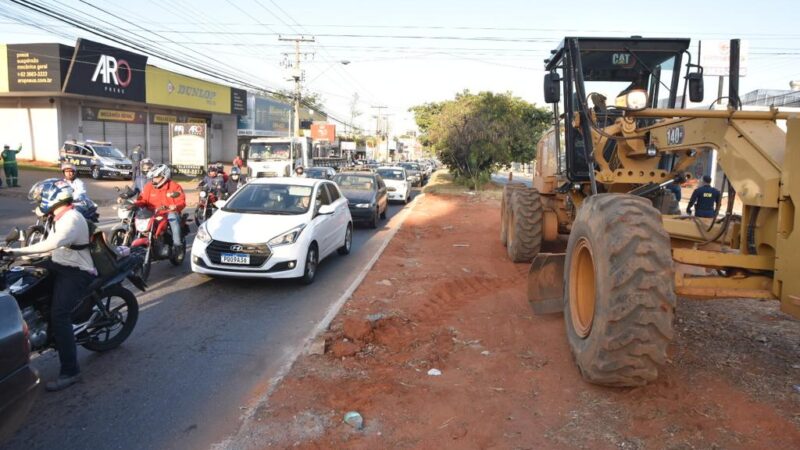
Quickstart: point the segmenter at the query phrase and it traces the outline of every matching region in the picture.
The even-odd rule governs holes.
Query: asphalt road
[[[191,273],[188,258],[183,267],[175,268],[165,261],[154,264],[147,293],[136,292],[141,306],[139,319],[133,334],[119,349],[100,355],[79,348],[79,361],[83,374],[83,382],[60,393],[42,393],[28,416],[28,422],[11,440],[0,447],[11,449],[205,449],[236,431],[243,406],[251,402],[336,300],[343,294],[398,223],[402,205],[390,205],[387,219],[376,231],[357,226],[350,256],[331,255],[321,263],[315,284],[303,287],[293,281],[248,281],[207,278]],[[3,234],[12,226],[28,226],[31,220],[30,205],[21,199],[0,196],[0,230]],[[56,377],[58,370],[57,354],[52,351],[34,357],[34,364],[44,381]],[[104,206],[100,212],[106,231],[114,222],[115,210]]]

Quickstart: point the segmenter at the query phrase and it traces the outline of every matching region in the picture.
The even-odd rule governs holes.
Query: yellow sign
[[[177,116],[172,115],[156,114],[153,117],[153,123],[162,124],[166,124],[178,122]]]
[[[8,65],[6,64],[7,58],[7,46],[4,44],[0,44],[0,92],[9,92],[8,69]]]
[[[148,65],[146,69],[146,100],[148,104],[169,106],[202,111],[230,114],[231,110],[231,88],[221,85],[186,76]]]
[[[190,117],[188,118],[187,119],[187,123],[207,123],[207,120],[203,118],[196,118]]]
[[[97,120],[104,121],[111,121],[132,122],[136,121],[136,112],[127,111],[104,109],[99,109],[97,116]]]

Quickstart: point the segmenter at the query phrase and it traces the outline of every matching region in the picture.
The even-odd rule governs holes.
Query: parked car
[[[348,201],[351,216],[354,221],[365,222],[372,228],[376,228],[380,218],[385,220],[388,207],[388,194],[387,187],[381,176],[376,173],[359,171],[340,173],[333,178]]]
[[[389,201],[400,201],[407,204],[411,199],[412,183],[408,180],[408,176],[405,168],[398,166],[392,166],[390,167],[380,167],[376,170],[387,186]]]
[[[0,291],[0,444],[14,433],[24,421],[39,391],[40,380],[36,372],[30,365],[30,348],[28,330],[20,311],[17,301],[5,291]],[[0,280],[0,289],[12,288],[6,285],[5,280]]]
[[[423,182],[423,176],[420,171],[419,166],[414,163],[408,162],[402,162],[397,165],[402,167],[406,170],[407,176],[409,180],[412,184],[412,186],[422,186]]]
[[[349,253],[352,245],[352,220],[346,199],[332,181],[304,178],[257,178],[235,192],[228,201],[217,201],[222,206],[211,218],[200,226],[192,247],[191,265],[193,272],[214,276],[225,276],[249,278],[299,278],[304,285],[312,283],[316,274],[318,263],[333,252],[345,255]]]
[[[90,175],[96,180],[105,177],[113,177],[131,179],[133,174],[132,169],[133,165],[130,159],[110,142],[92,141],[68,141],[63,144],[60,154],[60,161],[74,164],[77,172]]]
[[[323,179],[332,180],[336,174],[336,170],[331,167],[311,167],[307,169],[306,168],[305,173],[308,178]]]

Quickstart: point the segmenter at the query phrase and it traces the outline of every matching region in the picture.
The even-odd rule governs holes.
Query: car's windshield
[[[351,175],[338,175],[333,179],[343,190],[374,190],[374,180],[371,176]]]
[[[278,214],[282,215],[293,214],[302,214],[308,211],[311,201],[312,187],[286,184],[248,184],[238,190],[222,209],[224,211],[241,213],[262,214]]]
[[[275,143],[252,143],[250,146],[249,155],[249,159],[254,161],[271,160],[289,160],[291,153],[291,147],[289,142],[277,142]]]
[[[410,163],[404,163],[399,165],[407,170],[411,170],[416,171],[416,168]]]
[[[386,180],[405,180],[405,177],[402,169],[378,169],[378,174]]]
[[[125,157],[123,153],[118,149],[114,147],[106,146],[92,146],[98,156],[111,158],[124,159]]]

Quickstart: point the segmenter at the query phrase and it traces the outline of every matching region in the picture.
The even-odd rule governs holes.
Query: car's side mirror
[[[687,78],[690,101],[695,103],[703,101],[704,97],[704,83],[703,78],[702,71],[687,74]]]
[[[560,101],[560,84],[561,80],[559,74],[556,72],[551,72],[544,75],[544,97],[545,103],[550,103],[548,104],[557,103]]]
[[[335,212],[335,207],[332,205],[323,205],[318,208],[317,214],[320,215],[328,215],[333,214],[334,210]]]

